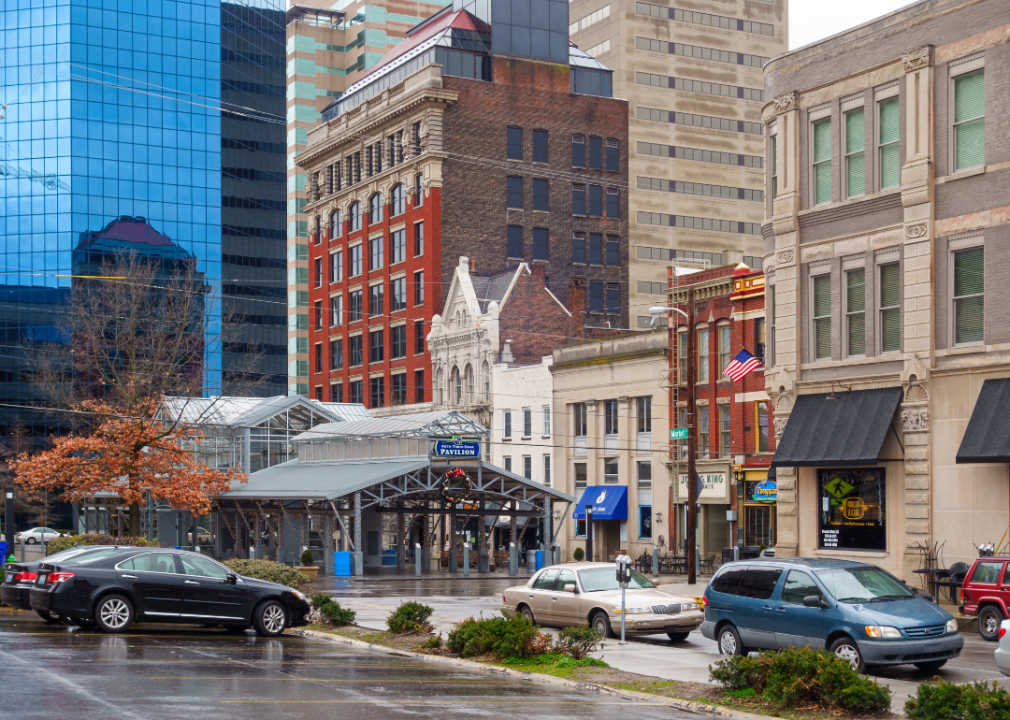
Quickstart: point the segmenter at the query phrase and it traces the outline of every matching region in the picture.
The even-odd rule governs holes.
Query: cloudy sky
[[[789,42],[791,50],[817,41],[834,34],[859,25],[912,3],[912,0],[789,0],[790,23]]]

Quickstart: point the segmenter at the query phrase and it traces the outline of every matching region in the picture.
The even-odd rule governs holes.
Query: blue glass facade
[[[212,288],[210,338],[205,366],[205,393],[222,393],[221,312],[222,247],[221,32],[221,0],[5,0],[0,17],[0,101],[8,105],[0,130],[0,268],[6,280],[0,291],[0,403],[32,404],[32,388],[23,378],[26,359],[20,349],[27,340],[50,339],[59,301],[70,290],[72,258],[76,244],[121,218],[144,223],[197,259],[197,269]],[[27,422],[26,412],[0,407],[0,428],[10,424],[15,413]]]

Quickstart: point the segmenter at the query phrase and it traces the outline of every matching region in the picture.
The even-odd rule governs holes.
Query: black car
[[[113,633],[123,632],[134,622],[161,622],[221,625],[232,631],[241,632],[252,626],[262,636],[279,636],[285,628],[305,625],[310,606],[301,592],[280,584],[239,576],[226,567],[200,553],[152,548],[130,548],[88,563],[43,562],[39,564],[36,579],[30,593],[30,606],[37,611],[85,622],[91,620],[103,631]]]
[[[33,610],[30,601],[30,591],[36,581],[38,564],[45,562],[67,564],[85,561],[90,562],[130,548],[129,546],[75,546],[38,561],[6,563],[3,568],[5,572],[0,589],[0,604],[23,610]],[[37,612],[47,622],[53,623],[59,622],[60,618],[45,611]]]

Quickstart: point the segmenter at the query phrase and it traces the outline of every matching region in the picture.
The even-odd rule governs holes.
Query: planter
[[[292,568],[300,572],[308,577],[310,582],[314,581],[318,573],[319,567],[312,565],[314,566],[296,566]]]

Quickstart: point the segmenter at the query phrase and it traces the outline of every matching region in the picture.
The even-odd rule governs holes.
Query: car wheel
[[[604,612],[598,612],[593,616],[591,624],[593,629],[604,638],[615,638],[608,615]]]
[[[987,641],[994,642],[998,640],[998,635],[1001,624],[1004,618],[1002,613],[996,606],[988,605],[979,612],[977,620],[978,624],[978,631],[981,637]]]
[[[26,544],[31,545],[36,544],[36,540],[33,538],[29,537],[25,542]]]
[[[671,632],[667,634],[670,640],[676,643],[678,643],[686,641],[690,634],[689,632]]]
[[[529,606],[523,605],[521,610],[520,615],[530,623],[534,625],[536,624],[535,618]]]
[[[743,656],[747,655],[749,651],[743,643],[738,631],[733,625],[727,625],[720,629],[717,638],[720,653],[726,655],[739,655]]]
[[[36,610],[36,613],[48,624],[55,624],[60,622],[60,618],[51,614],[47,611],[40,610]]]
[[[924,672],[934,673],[943,667],[947,662],[946,658],[945,660],[930,661],[926,662],[914,663],[915,667]]]
[[[94,621],[103,632],[116,633],[125,631],[133,621],[134,611],[131,603],[125,596],[114,594],[101,598],[94,609]]]
[[[258,634],[262,636],[271,637],[281,636],[286,626],[286,613],[282,604],[276,600],[268,600],[258,606],[254,613],[254,625]]]
[[[865,672],[866,666],[857,644],[850,638],[846,637],[842,637],[833,642],[828,651],[841,659],[848,661],[857,672],[861,674]]]

